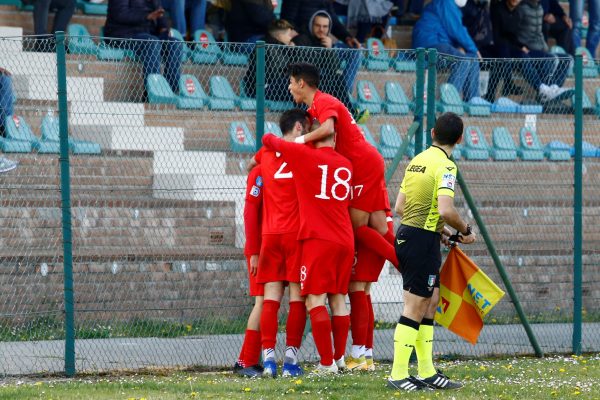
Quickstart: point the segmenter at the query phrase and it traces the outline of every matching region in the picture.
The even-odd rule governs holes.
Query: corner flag
[[[458,247],[454,246],[448,255],[440,274],[440,300],[434,319],[441,325],[473,344],[477,343],[478,337],[483,326],[483,318],[505,294],[493,281],[478,268],[476,264],[463,253]]]

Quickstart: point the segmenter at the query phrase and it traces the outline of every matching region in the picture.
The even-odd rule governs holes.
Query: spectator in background
[[[462,21],[468,32],[483,58],[496,58],[488,62],[484,61],[481,68],[489,69],[490,74],[486,91],[484,98],[490,102],[494,102],[498,84],[503,78],[505,82],[502,89],[502,96],[515,95],[519,95],[523,92],[522,88],[515,85],[512,79],[512,64],[511,60],[496,59],[503,52],[498,52],[497,47],[493,39],[493,35],[489,0],[467,0],[466,5],[461,9],[462,13]]]
[[[527,0],[521,3],[521,0],[505,0],[492,5],[491,12],[495,43],[501,46],[497,48],[505,53],[500,57],[526,59],[527,61],[515,63],[519,68],[523,77],[537,92],[540,101],[545,102],[567,98],[573,93],[573,89],[566,89],[561,87],[566,78],[570,61],[570,57],[560,57],[547,52],[547,46],[542,33],[543,10],[537,0]]]
[[[440,53],[460,58],[452,63],[449,83],[453,84],[459,92],[463,92],[463,100],[468,102],[471,98],[479,96],[479,74],[480,68],[478,59],[482,57],[462,22],[462,15],[460,9],[466,4],[466,0],[433,0],[424,9],[423,14],[414,26],[412,41],[413,47],[436,48]],[[447,59],[441,58],[442,65],[447,64]]]
[[[190,20],[190,35],[193,35],[197,30],[205,28],[205,20],[207,5],[207,0],[161,0],[162,5],[169,13],[172,23],[172,27],[179,31],[185,39],[188,30],[186,18],[186,10],[189,10]]]
[[[75,0],[33,0],[33,8],[34,31],[35,35],[43,36],[41,38],[47,38],[55,32],[60,31],[66,32],[69,23],[75,9]],[[52,44],[46,43],[39,41],[36,44],[36,51],[42,51],[51,52],[55,51],[55,45],[52,40]],[[52,30],[48,33],[48,16],[51,11],[55,11],[55,15]]]
[[[133,41],[121,41],[108,39],[112,46],[133,49],[137,59],[142,62],[145,82],[149,74],[161,74],[161,61],[165,64],[164,75],[173,91],[178,94],[178,84],[181,73],[181,69],[183,46],[182,42],[170,36],[169,27],[164,14],[164,9],[160,7],[159,0],[109,0],[105,30],[105,36],[108,38],[137,39]]]
[[[267,46],[265,53],[265,99],[273,101],[293,101],[288,89],[289,81],[289,77],[287,73],[287,66],[292,60],[292,54],[289,48],[277,46]],[[286,46],[294,46],[292,39],[296,33],[293,29],[293,26],[287,21],[279,19],[272,22],[269,28],[268,33],[265,39],[266,44]],[[243,79],[245,89],[248,96],[254,98],[256,95],[256,52],[251,52],[247,71]]]
[[[598,45],[600,42],[600,0],[588,0],[588,11],[589,23],[586,40],[586,47],[594,58],[595,58]],[[582,34],[582,22],[584,6],[584,0],[569,0],[569,11],[573,29],[572,34],[573,46],[576,48],[581,46]]]
[[[6,118],[12,116],[14,112],[13,106],[15,99],[12,84],[11,73],[7,70],[0,67],[0,136],[5,137],[5,124]],[[0,156],[0,173],[7,172],[17,167],[17,162],[12,161]]]
[[[561,46],[568,54],[575,55],[573,46],[572,31],[573,25],[571,20],[560,5],[558,0],[541,0],[541,4],[544,11],[543,22],[543,29],[544,37],[546,42],[550,36],[555,39],[558,46]]]
[[[357,27],[356,39],[363,44],[375,25],[380,25],[384,30],[391,9],[393,5],[392,2],[384,0],[350,0],[348,7],[348,27]]]
[[[264,38],[268,32],[269,27],[271,23],[275,18],[274,16],[272,0],[231,0],[231,8],[227,13],[225,19],[225,26],[227,33],[229,42],[249,43],[253,43]]]

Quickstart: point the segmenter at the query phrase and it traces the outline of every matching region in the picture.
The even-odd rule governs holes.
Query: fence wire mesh
[[[256,148],[256,53],[253,45],[214,42],[210,34],[199,32],[193,42],[107,39],[73,34],[68,37],[67,84],[71,185],[77,372],[166,366],[229,366],[236,360],[251,305],[244,255],[243,205],[247,164]],[[572,327],[573,161],[551,162],[542,148],[543,161],[529,161],[519,151],[538,137],[543,145],[558,140],[573,145],[573,110],[570,97],[548,101],[530,82],[527,73],[546,79],[549,60],[475,60],[438,56],[437,93],[416,93],[416,51],[389,50],[372,41],[366,50],[324,49],[266,45],[264,132],[278,133],[279,113],[294,106],[288,91],[287,64],[294,62],[313,62],[321,71],[321,89],[340,98],[357,117],[367,110],[371,116],[361,127],[368,141],[380,150],[389,167],[414,117],[416,97],[435,98],[437,110],[463,113],[467,128],[458,163],[544,351],[570,352]],[[0,175],[3,239],[0,304],[2,360],[0,374],[62,372],[64,353],[62,251],[58,150],[46,155],[39,149],[4,156],[20,161],[16,170]],[[16,101],[13,112],[31,127],[36,141],[47,143],[58,136],[56,56],[53,40],[0,39],[0,66],[11,71]],[[534,352],[517,320],[512,303],[506,297],[489,316],[479,344],[474,347],[438,328],[435,352],[440,355],[530,354]],[[584,286],[585,330],[583,351],[600,349],[592,338],[598,297],[598,228],[593,222],[600,214],[592,182],[597,179],[599,163],[591,158],[585,160]],[[393,352],[393,327],[402,310],[402,277],[387,265],[372,292],[378,328],[375,335],[375,357],[391,359]],[[482,241],[465,250],[497,283],[504,286]],[[503,140],[497,154],[494,131],[504,126],[515,144],[514,159],[506,157]],[[408,158],[414,156],[414,143],[387,186],[393,204]],[[567,67],[562,87],[574,87],[570,62],[553,62],[557,71]],[[301,360],[317,359],[309,334],[301,351]],[[459,211],[475,225],[462,195],[457,196]],[[491,89],[493,70],[501,70],[496,96]],[[598,118],[585,114],[586,133]],[[594,90],[594,80],[585,80],[586,92]],[[465,80],[477,96],[465,95]],[[285,321],[286,307],[282,307],[280,321]],[[481,96],[493,104],[471,98]]]

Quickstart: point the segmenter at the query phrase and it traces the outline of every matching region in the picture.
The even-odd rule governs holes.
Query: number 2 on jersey
[[[276,179],[290,179],[294,176],[293,175],[291,171],[288,172],[284,172],[284,170],[287,166],[287,162],[283,162],[278,170],[275,172],[274,177]]]
[[[342,167],[335,169],[333,176],[335,183],[331,187],[329,191],[332,197],[337,200],[342,201],[346,199],[351,194],[351,188],[349,183],[351,178],[351,173],[349,169]],[[319,165],[318,166],[322,171],[320,193],[314,196],[317,198],[327,200],[332,198],[328,196],[327,183],[329,165]],[[338,190],[341,185],[343,192],[342,196],[338,196]],[[340,173],[345,173],[345,178],[340,177]]]

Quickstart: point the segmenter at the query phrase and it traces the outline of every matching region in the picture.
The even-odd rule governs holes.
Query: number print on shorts
[[[351,173],[349,169],[344,167],[340,167],[335,170],[333,174],[336,183],[332,185],[329,191],[332,197],[337,200],[342,201],[347,199],[351,192],[351,188],[349,183],[351,179]],[[327,192],[327,181],[329,165],[317,165],[322,171],[320,191],[319,195],[315,195],[316,198],[327,200],[331,199]]]
[[[307,270],[306,266],[302,265],[300,271],[300,285],[302,290],[304,287],[304,281],[306,280],[307,274]]]

